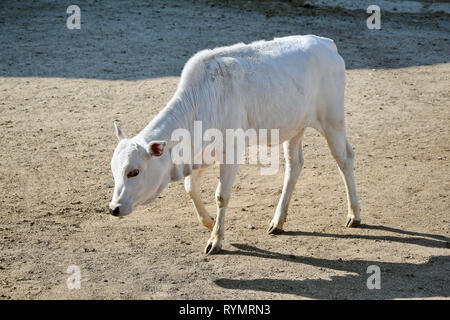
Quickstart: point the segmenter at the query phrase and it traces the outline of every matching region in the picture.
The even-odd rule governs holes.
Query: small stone
[[[105,187],[107,188],[111,188],[113,187],[109,184],[106,184]]]
[[[249,229],[255,229],[255,228],[252,224],[248,224],[247,227]]]

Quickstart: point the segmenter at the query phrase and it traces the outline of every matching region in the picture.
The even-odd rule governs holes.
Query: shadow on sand
[[[214,47],[298,34],[314,34],[331,38],[335,40],[348,68],[380,68],[385,69],[448,62],[449,43],[448,38],[449,20],[446,14],[410,17],[406,14],[383,15],[383,30],[371,30],[367,29],[365,7],[355,13],[342,10],[328,10],[318,7],[310,9],[292,8],[285,10],[299,10],[298,14],[284,15],[280,12],[273,16],[263,7],[245,8],[246,0],[234,7],[219,1],[214,6],[202,1],[135,1],[131,4],[126,1],[77,1],[81,11],[81,29],[68,30],[66,23],[70,15],[66,12],[68,4],[64,2],[50,1],[11,1],[0,2],[0,77],[54,77],[117,80],[136,80],[180,75],[183,65],[191,55],[200,50]],[[282,5],[273,2],[274,11]]]
[[[334,260],[278,253],[243,244],[232,244],[237,250],[233,251],[223,250],[224,255],[239,255],[267,259],[283,260],[287,262],[303,264],[315,267],[350,273],[342,276],[332,276],[331,280],[321,279],[312,279],[292,280],[269,278],[264,278],[248,280],[244,279],[229,279],[223,278],[213,281],[219,286],[227,289],[250,290],[297,295],[298,296],[319,299],[384,299],[405,298],[450,297],[450,256],[433,256],[425,263],[420,264],[406,263],[398,263],[363,260]],[[395,241],[400,243],[413,244],[427,247],[448,248],[448,238],[440,235],[413,232],[382,226],[369,226],[365,225],[360,228],[385,231],[414,236],[407,238],[392,236],[346,235],[303,232],[284,232],[283,234],[289,236],[302,236],[348,238],[374,240]],[[372,265],[379,266],[381,271],[381,289],[368,290],[367,285],[367,280],[372,273],[367,273],[367,268]]]

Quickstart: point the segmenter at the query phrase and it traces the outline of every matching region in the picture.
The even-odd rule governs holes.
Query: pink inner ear
[[[162,154],[163,150],[163,145],[160,143],[154,143],[150,145],[150,147],[152,155],[156,156],[160,156]]]

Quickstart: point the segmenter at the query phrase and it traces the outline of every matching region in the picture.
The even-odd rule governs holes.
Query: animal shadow
[[[285,279],[269,278],[247,279],[233,279],[221,278],[214,281],[216,285],[225,289],[262,291],[272,293],[279,293],[317,299],[377,299],[450,297],[450,256],[441,255],[432,257],[426,262],[421,264],[403,263],[363,260],[336,260],[279,253],[244,244],[232,244],[237,250],[223,250],[222,254],[229,255],[237,255],[268,259],[282,260],[287,262],[307,265],[323,269],[348,272],[346,275],[331,276],[331,279]],[[373,240],[378,239],[438,248],[448,247],[448,238],[443,236],[406,231],[382,226],[362,226],[362,228],[394,232],[411,236],[407,238],[388,236],[350,235],[350,237]],[[368,266],[377,265],[380,269],[380,289],[368,289],[367,282],[373,273],[368,271]],[[322,234],[314,232],[283,232],[289,236],[295,235],[327,237],[350,238],[349,235]],[[422,237],[428,237],[434,239],[426,239]]]

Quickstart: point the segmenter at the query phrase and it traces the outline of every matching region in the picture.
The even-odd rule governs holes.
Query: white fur
[[[285,220],[290,197],[303,164],[301,141],[305,127],[314,127],[325,136],[342,173],[347,189],[349,209],[348,226],[356,225],[360,222],[358,201],[353,178],[353,151],[346,139],[344,112],[345,65],[332,40],[309,35],[277,38],[271,41],[260,41],[249,44],[240,43],[232,46],[202,51],[196,54],[186,63],[176,92],[165,108],[136,136],[130,139],[125,138],[119,143],[112,160],[112,168],[116,185],[113,199],[110,205],[112,209],[119,206],[121,215],[130,213],[136,205],[154,199],[170,182],[186,177],[185,186],[195,205],[200,221],[213,232],[205,250],[208,254],[220,251],[224,228],[224,218],[234,178],[238,170],[238,165],[221,164],[219,184],[216,193],[218,209],[214,225],[202,204],[198,192],[200,173],[191,174],[201,167],[188,164],[175,165],[171,162],[170,136],[175,129],[184,128],[192,132],[194,121],[202,121],[203,131],[212,128],[221,130],[225,134],[225,129],[279,129],[280,143],[284,142],[286,165],[285,180],[281,198],[269,228],[270,233],[281,230]],[[169,143],[160,157],[148,156],[148,146],[153,141],[165,141]],[[125,169],[140,168],[139,176],[127,179]]]

